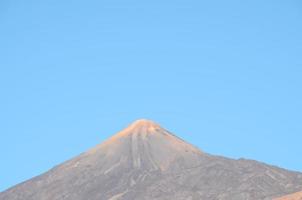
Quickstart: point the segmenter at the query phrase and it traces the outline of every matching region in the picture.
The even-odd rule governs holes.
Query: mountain
[[[290,171],[251,160],[242,159],[236,160],[208,154],[187,143],[152,121],[144,120],[139,120],[101,144],[43,174],[0,193],[0,200],[172,200],[269,200],[302,190],[302,174]]]

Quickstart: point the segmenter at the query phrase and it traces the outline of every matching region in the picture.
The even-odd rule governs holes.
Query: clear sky
[[[184,139],[210,153],[236,158],[244,157],[258,160],[290,169],[302,171],[302,19],[302,2],[298,0],[253,0],[249,1],[221,0],[202,1],[198,0],[154,0],[150,1],[134,0],[87,0],[83,1],[69,0],[0,0],[0,158],[0,191],[43,172],[101,142],[133,121],[140,118],[152,119]]]

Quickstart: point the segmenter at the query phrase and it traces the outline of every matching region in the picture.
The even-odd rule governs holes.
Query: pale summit
[[[0,200],[172,200],[269,200],[302,190],[302,173],[293,172],[258,162],[244,159],[234,160],[205,153],[166,130],[156,123],[149,120],[138,120],[103,143],[39,176],[29,180],[1,193]]]

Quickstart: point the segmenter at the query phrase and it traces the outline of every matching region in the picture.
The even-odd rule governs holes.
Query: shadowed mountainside
[[[286,170],[255,161],[243,159],[236,160],[208,154],[187,143],[153,122],[146,120],[139,120],[101,144],[43,174],[0,193],[0,200],[168,200],[172,199],[177,200],[263,200],[268,200],[302,190],[302,174]]]

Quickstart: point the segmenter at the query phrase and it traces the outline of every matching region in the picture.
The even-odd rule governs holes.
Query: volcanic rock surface
[[[172,200],[270,200],[284,195],[302,190],[302,174],[290,171],[251,160],[242,159],[236,160],[208,154],[187,143],[150,120],[139,120],[101,144],[43,174],[0,193],[0,200]]]
[[[274,199],[275,200],[302,200],[302,191],[300,192],[298,192],[291,194],[278,198]]]

